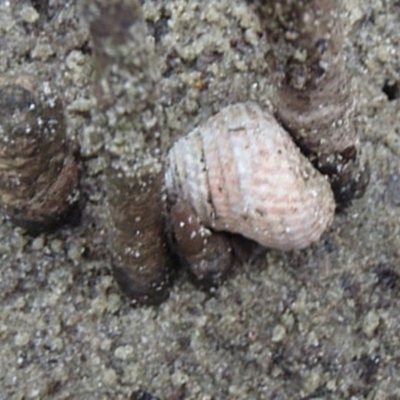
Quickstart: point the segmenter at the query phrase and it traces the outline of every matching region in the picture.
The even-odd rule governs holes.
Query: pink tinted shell
[[[252,103],[246,103],[228,106],[212,117],[208,121],[177,141],[169,152],[167,161],[166,186],[168,195],[189,201],[204,225],[215,230],[238,233],[267,247],[286,250],[303,248],[318,240],[333,218],[335,203],[329,183],[300,152],[289,135],[276,121],[272,116]]]

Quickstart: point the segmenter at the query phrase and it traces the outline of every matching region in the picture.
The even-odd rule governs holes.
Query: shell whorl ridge
[[[300,152],[289,135],[270,114],[262,110],[254,102],[228,106],[212,117],[208,121],[177,141],[168,154],[165,180],[168,197],[188,200],[204,225],[215,230],[238,233],[267,247],[284,250],[301,249],[318,240],[333,218],[335,203],[329,183]]]

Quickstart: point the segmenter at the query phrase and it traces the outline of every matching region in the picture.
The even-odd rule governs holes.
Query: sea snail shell
[[[28,76],[5,78],[0,80],[0,208],[15,224],[23,227],[35,234],[45,230],[53,229],[65,220],[78,200],[78,192],[79,171],[75,158],[70,152],[65,134],[65,124],[62,106],[57,99],[44,99],[44,93],[38,89],[35,78]]]
[[[168,199],[173,202],[178,198],[187,201],[205,226],[217,231],[226,231],[240,234],[266,247],[284,250],[301,249],[318,240],[333,218],[335,207],[334,197],[327,179],[319,173],[301,153],[287,133],[270,114],[261,110],[255,103],[229,105],[205,123],[177,141],[168,154],[165,181]]]

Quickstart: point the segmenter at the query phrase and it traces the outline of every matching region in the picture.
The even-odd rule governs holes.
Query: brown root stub
[[[45,98],[32,77],[23,76],[19,77],[0,79],[0,205],[3,212],[17,225],[23,227],[33,234],[53,229],[66,222],[76,208],[79,195],[79,170],[76,160],[69,147],[65,134],[65,124],[62,105],[58,98]]]
[[[343,51],[343,36],[340,0],[310,0],[301,2],[285,0],[280,2],[267,2],[267,20],[265,26],[268,33],[268,40],[272,43],[271,62],[275,75],[275,94],[273,98],[278,119],[291,133],[299,146],[319,170],[328,176],[339,208],[345,207],[353,199],[363,195],[369,180],[369,169],[358,138],[354,121],[354,103],[348,79]]]
[[[139,304],[157,304],[163,301],[168,295],[168,291],[171,278],[170,271],[165,265],[167,258],[166,242],[164,238],[164,215],[159,211],[163,209],[160,186],[161,176],[153,176],[149,174],[140,180],[131,183],[112,175],[108,175],[107,184],[108,199],[112,225],[110,232],[111,247],[114,275],[123,290]]]
[[[161,302],[167,297],[170,278],[168,266],[168,254],[164,234],[164,210],[162,198],[162,182],[165,135],[160,134],[160,113],[157,106],[159,73],[151,45],[147,43],[147,28],[143,18],[140,2],[136,0],[84,0],[83,5],[83,12],[89,25],[93,48],[96,75],[95,80],[95,93],[98,101],[99,111],[95,117],[97,126],[104,139],[104,157],[106,164],[106,192],[112,227],[109,232],[109,240],[113,261],[113,268],[116,279],[125,293],[137,303],[154,304]]]
[[[218,287],[223,281],[231,269],[233,262],[233,254],[228,234],[214,232],[203,226],[193,209],[187,201],[179,201],[171,207],[170,214],[170,228],[173,245],[183,265],[187,267],[195,283],[204,289],[208,289]]]

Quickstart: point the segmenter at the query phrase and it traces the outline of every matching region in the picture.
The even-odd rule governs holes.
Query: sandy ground
[[[356,202],[346,214],[339,215],[319,243],[308,250],[286,254],[271,251],[258,253],[249,264],[238,265],[233,276],[212,296],[194,288],[183,273],[177,280],[167,301],[157,308],[132,308],[113,280],[106,248],[104,194],[100,153],[102,142],[90,120],[95,101],[91,89],[93,67],[87,33],[73,1],[0,0],[0,74],[29,73],[57,88],[63,96],[68,125],[68,135],[80,144],[84,169],[82,181],[83,216],[80,225],[33,238],[4,220],[0,226],[0,399],[204,399],[400,399],[400,266],[400,172],[399,168],[400,142],[400,58],[400,5],[394,1],[346,1],[347,60],[354,84],[358,128],[371,163],[371,182],[364,198]],[[166,117],[165,131],[172,136],[182,135],[224,106],[239,101],[253,100],[269,108],[270,85],[268,68],[264,60],[268,47],[252,3],[244,0],[144,0],[144,10],[150,34],[154,35],[162,76],[160,101]]]

